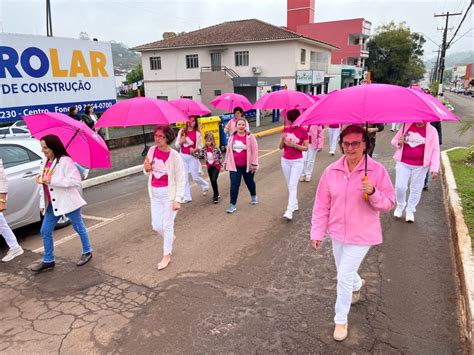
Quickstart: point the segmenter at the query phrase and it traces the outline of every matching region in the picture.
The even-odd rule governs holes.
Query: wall
[[[314,22],[314,16],[315,0],[287,0],[287,28],[292,31],[296,31],[297,26],[303,24],[308,24]]]

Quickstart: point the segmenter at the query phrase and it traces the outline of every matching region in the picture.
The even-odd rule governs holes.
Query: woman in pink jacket
[[[335,307],[335,328],[333,336],[336,341],[343,341],[348,336],[348,316],[351,305],[357,302],[360,297],[360,292],[365,283],[358,274],[358,270],[371,245],[382,244],[382,231],[379,213],[390,211],[394,206],[394,189],[387,171],[382,165],[371,158],[367,156],[367,171],[368,179],[365,179],[365,164],[364,151],[369,149],[365,131],[362,127],[352,125],[345,128],[340,135],[339,145],[343,153],[342,157],[327,167],[320,179],[316,194],[312,217],[311,240],[313,249],[320,249],[326,232],[332,241],[332,246],[337,272],[337,295]],[[363,198],[366,193],[368,198]]]
[[[396,162],[396,180],[395,185],[397,206],[394,212],[395,218],[401,218],[406,207],[405,218],[406,222],[413,223],[416,207],[420,200],[426,174],[429,170],[431,178],[435,178],[438,174],[440,161],[440,151],[438,135],[436,128],[429,124],[423,123],[414,123],[403,127],[403,129],[399,130],[391,142],[397,149],[394,155]],[[410,192],[407,205],[406,194],[410,180]]]
[[[258,167],[258,146],[255,136],[247,131],[247,121],[243,118],[239,118],[236,123],[236,130],[231,136],[228,142],[224,164],[225,168],[229,172],[231,184],[230,185],[230,204],[227,213],[233,213],[237,210],[236,205],[242,176],[251,196],[251,204],[254,205],[258,203],[256,192],[256,185],[254,179],[254,175]]]
[[[309,138],[309,144],[307,152],[303,152],[304,165],[302,174],[300,178],[300,181],[310,182],[312,176],[314,165],[317,153],[321,151],[324,145],[324,141],[323,126],[319,125],[311,125],[307,127]]]

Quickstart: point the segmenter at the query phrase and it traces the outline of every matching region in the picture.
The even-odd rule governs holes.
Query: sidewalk
[[[90,172],[88,179],[100,176],[125,169],[142,164],[144,159],[141,154],[144,149],[144,144],[135,145],[111,150],[111,155],[112,169],[95,169]],[[260,127],[255,127],[255,121],[249,122],[252,133],[256,133],[268,130],[282,125],[283,123],[282,118],[278,123],[273,123],[271,116],[261,117],[261,123]],[[109,133],[114,135],[114,138],[123,137],[123,132],[133,135],[142,133],[142,127],[129,127],[127,128],[113,128]],[[145,126],[146,132],[149,132],[153,130],[153,126]],[[152,145],[151,141],[147,142],[148,146]]]

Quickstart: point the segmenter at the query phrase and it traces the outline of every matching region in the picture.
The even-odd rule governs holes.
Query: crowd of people
[[[340,342],[348,336],[348,316],[351,305],[358,302],[365,281],[357,273],[371,246],[382,244],[382,229],[379,213],[393,211],[394,218],[401,218],[405,212],[405,222],[413,222],[427,173],[433,178],[438,174],[440,159],[439,136],[436,127],[423,123],[401,125],[392,142],[395,149],[396,174],[394,187],[384,166],[372,158],[376,134],[384,129],[383,125],[360,126],[354,125],[328,127],[329,139],[329,155],[334,155],[337,144],[343,155],[324,169],[317,187],[311,223],[311,246],[320,250],[325,236],[330,237],[337,273],[337,292],[334,321],[335,325],[333,337]],[[147,176],[150,201],[152,229],[163,238],[163,255],[156,268],[163,271],[170,263],[175,239],[174,222],[181,205],[192,201],[190,176],[205,196],[211,184],[213,192],[212,203],[220,203],[218,178],[221,171],[228,170],[230,179],[230,202],[226,212],[230,214],[237,212],[237,203],[242,177],[249,192],[251,205],[258,205],[255,175],[259,167],[257,138],[251,133],[241,107],[235,107],[233,119],[224,128],[229,136],[225,154],[219,149],[212,132],[206,132],[203,141],[197,117],[191,116],[185,126],[176,134],[170,126],[156,126],[154,133],[154,144],[148,151],[142,169]],[[30,267],[35,273],[55,268],[53,229],[62,214],[68,216],[82,243],[82,252],[76,266],[82,266],[92,259],[92,249],[82,217],[82,208],[86,203],[82,197],[80,172],[57,137],[49,135],[42,138],[40,142],[45,157],[37,183],[42,186],[40,211],[44,216],[40,232],[43,240],[44,255],[41,261]],[[299,110],[289,110],[287,114],[288,125],[282,131],[278,145],[282,151],[281,166],[288,190],[288,204],[282,217],[292,221],[294,212],[298,210],[297,190],[299,182],[311,182],[315,158],[324,146],[324,127],[316,125],[298,126],[291,125],[300,115]],[[9,228],[2,213],[7,207],[7,183],[0,159],[0,232],[8,243],[9,251],[2,261],[7,262],[24,252]],[[204,179],[200,159],[205,160],[210,184]],[[409,190],[408,202],[406,196]]]

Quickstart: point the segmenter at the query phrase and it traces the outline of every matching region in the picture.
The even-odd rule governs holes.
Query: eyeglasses
[[[359,148],[362,141],[347,142],[343,141],[345,142],[342,142],[342,147],[343,145],[344,149],[348,149],[350,146],[352,149],[356,149]]]
[[[156,135],[153,137],[158,138],[165,138],[165,136],[163,135]]]

